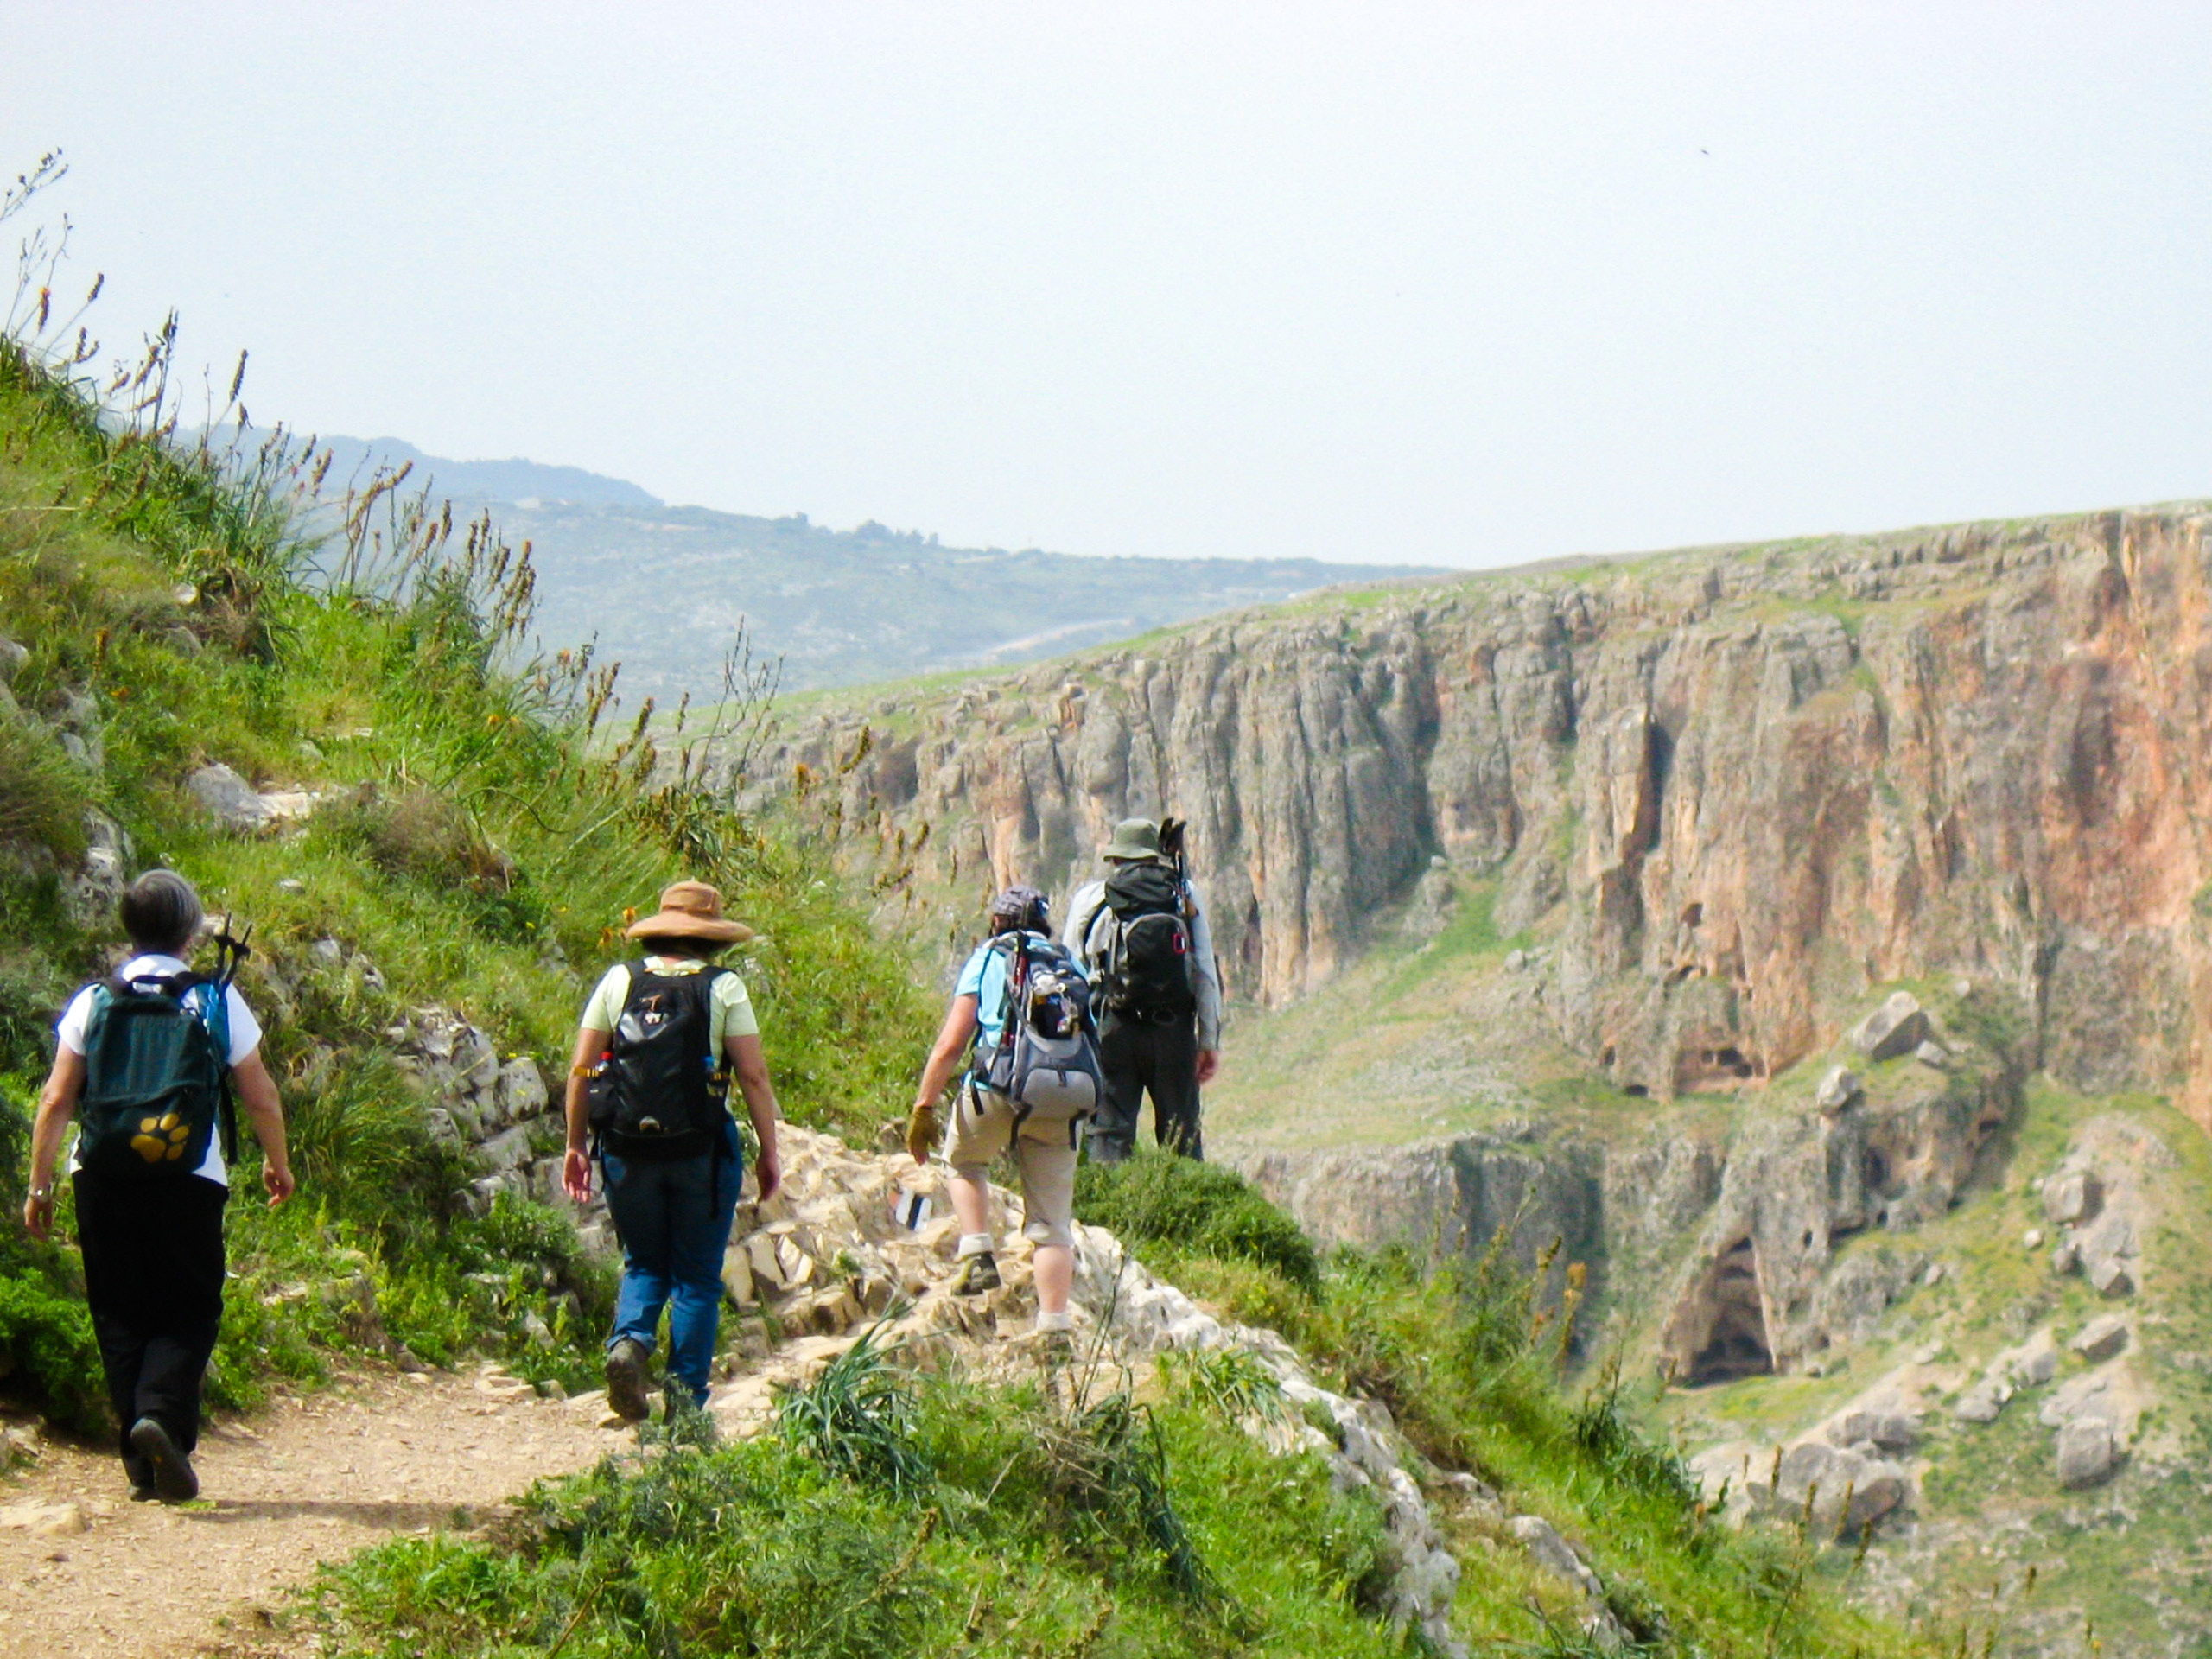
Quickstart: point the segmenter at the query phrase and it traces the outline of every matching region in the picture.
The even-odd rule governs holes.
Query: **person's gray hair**
[[[180,956],[191,944],[205,918],[200,897],[187,880],[170,869],[155,869],[140,875],[122,895],[118,904],[118,918],[133,944],[143,951]]]

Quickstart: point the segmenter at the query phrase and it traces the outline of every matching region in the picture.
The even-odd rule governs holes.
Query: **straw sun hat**
[[[721,895],[715,887],[698,881],[679,881],[663,889],[658,913],[639,918],[626,929],[626,938],[682,938],[728,944],[753,939],[754,931],[745,924],[723,917]]]

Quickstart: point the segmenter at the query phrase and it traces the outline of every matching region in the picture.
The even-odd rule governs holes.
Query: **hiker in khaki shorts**
[[[959,1084],[944,1154],[953,1172],[950,1196],[962,1230],[955,1294],[973,1295],[1001,1284],[988,1217],[988,1167],[1001,1154],[1010,1154],[1019,1175],[1026,1213],[1025,1236],[1034,1244],[1033,1272],[1038,1303],[1036,1329],[1065,1347],[1071,1324],[1068,1306],[1073,1271],[1072,1190],[1084,1117],[1021,1109],[982,1081],[984,1058],[999,1046],[1009,1020],[1022,1018],[1009,1004],[1010,975],[1020,952],[1033,967],[1071,976],[1088,1001],[1080,972],[1051,938],[1049,911],[1043,893],[1017,886],[1000,894],[990,907],[991,938],[971,955],[960,975],[950,1008],[928,1059],[908,1125],[906,1144],[918,1162],[926,1163],[940,1134],[937,1103],[971,1054],[976,1064]]]

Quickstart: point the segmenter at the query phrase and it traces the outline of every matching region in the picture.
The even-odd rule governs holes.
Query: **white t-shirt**
[[[234,1068],[256,1052],[262,1039],[262,1028],[234,985],[226,990],[229,1045],[228,1064]],[[81,1058],[84,1054],[95,988],[86,987],[71,1001],[57,1026],[57,1039],[61,1048]],[[129,982],[164,978],[189,972],[188,963],[177,957],[161,953],[137,957],[126,963],[117,976]],[[219,1135],[211,1135],[206,1159],[194,1174],[227,1186],[227,1176]],[[73,1174],[79,1167],[73,1140],[67,1169]]]

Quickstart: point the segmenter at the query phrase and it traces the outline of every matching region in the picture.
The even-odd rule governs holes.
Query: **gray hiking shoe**
[[[178,1448],[164,1427],[156,1420],[144,1416],[133,1424],[128,1438],[132,1452],[150,1468],[152,1491],[162,1502],[181,1503],[196,1498],[200,1486],[187,1454]]]
[[[605,1368],[609,1408],[616,1414],[630,1421],[642,1421],[651,1414],[647,1394],[650,1356],[645,1349],[634,1340],[626,1338],[614,1344],[607,1356]]]
[[[1000,1288],[1002,1282],[994,1254],[987,1251],[963,1257],[961,1271],[952,1287],[952,1294],[960,1296],[976,1295]]]

